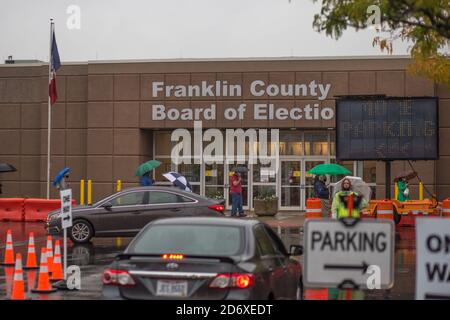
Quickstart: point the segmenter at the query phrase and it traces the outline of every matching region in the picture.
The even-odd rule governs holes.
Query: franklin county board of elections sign
[[[68,228],[72,226],[72,190],[70,189],[60,190],[61,204],[61,211],[60,216],[61,214],[62,228],[64,229]]]
[[[450,219],[446,218],[433,218],[425,217],[416,219],[416,248],[417,252],[416,257],[416,299],[420,300],[429,299],[443,299],[450,300]]]
[[[357,286],[363,289],[368,289],[368,282],[374,279],[377,284],[374,288],[382,289],[391,288],[394,282],[394,234],[395,230],[394,221],[388,220],[358,221],[352,224],[345,224],[341,221],[327,219],[321,220],[317,219],[307,219],[305,223],[305,233],[304,246],[305,250],[304,261],[304,283],[306,287],[322,287]],[[357,220],[348,220],[354,222]]]

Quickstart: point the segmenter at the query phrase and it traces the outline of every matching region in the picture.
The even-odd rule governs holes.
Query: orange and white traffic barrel
[[[448,199],[443,200],[442,205],[442,216],[445,217],[450,218],[450,198],[446,198]]]
[[[319,198],[308,198],[306,201],[306,218],[322,218],[322,213],[321,202]]]
[[[394,216],[393,205],[392,201],[390,200],[385,199],[378,202],[376,210],[377,214],[377,219],[388,219],[393,220]]]

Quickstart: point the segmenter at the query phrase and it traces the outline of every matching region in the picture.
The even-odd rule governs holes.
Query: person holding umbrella
[[[17,171],[17,169],[12,165],[8,163],[0,163],[0,173],[13,172]],[[0,194],[2,194],[2,184],[0,181]]]
[[[245,217],[246,216],[243,209],[242,185],[242,179],[240,173],[235,170],[234,169],[233,173],[230,178],[230,194],[232,202],[232,206],[231,215],[233,217],[237,216],[241,217]]]
[[[157,160],[150,160],[140,165],[137,169],[134,176],[138,176],[140,180],[140,185],[143,186],[150,186],[154,184],[154,180],[150,177],[150,172],[161,165],[161,162]]]
[[[315,196],[320,199],[321,203],[322,213],[323,218],[328,218],[330,209],[330,195],[329,190],[326,185],[326,181],[327,179],[325,175],[316,175],[315,178],[314,184],[314,188]]]
[[[140,185],[143,186],[150,186],[154,184],[154,180],[150,177],[150,172],[151,171],[147,172],[140,177]]]
[[[332,219],[338,219],[347,218],[349,217],[359,219],[361,210],[363,208],[367,205],[367,201],[361,195],[354,191],[352,187],[352,183],[350,179],[346,177],[342,180],[341,187],[341,191],[336,192],[333,198],[331,212],[332,210]],[[349,211],[350,207],[352,208],[350,213]],[[351,200],[352,204],[349,205]]]

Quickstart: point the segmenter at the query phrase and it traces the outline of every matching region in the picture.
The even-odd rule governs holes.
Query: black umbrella
[[[18,170],[13,166],[11,164],[5,163],[0,163],[0,172],[13,172]]]

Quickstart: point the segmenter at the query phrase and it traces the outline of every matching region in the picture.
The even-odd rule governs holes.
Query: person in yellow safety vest
[[[343,179],[341,187],[342,190],[336,193],[333,198],[331,212],[332,210],[332,219],[340,219],[344,218],[349,217],[348,206],[347,208],[348,199],[351,194],[353,198],[353,209],[350,217],[356,218],[360,218],[360,213],[361,209],[367,205],[367,201],[357,193],[352,190],[352,185],[350,179]]]

